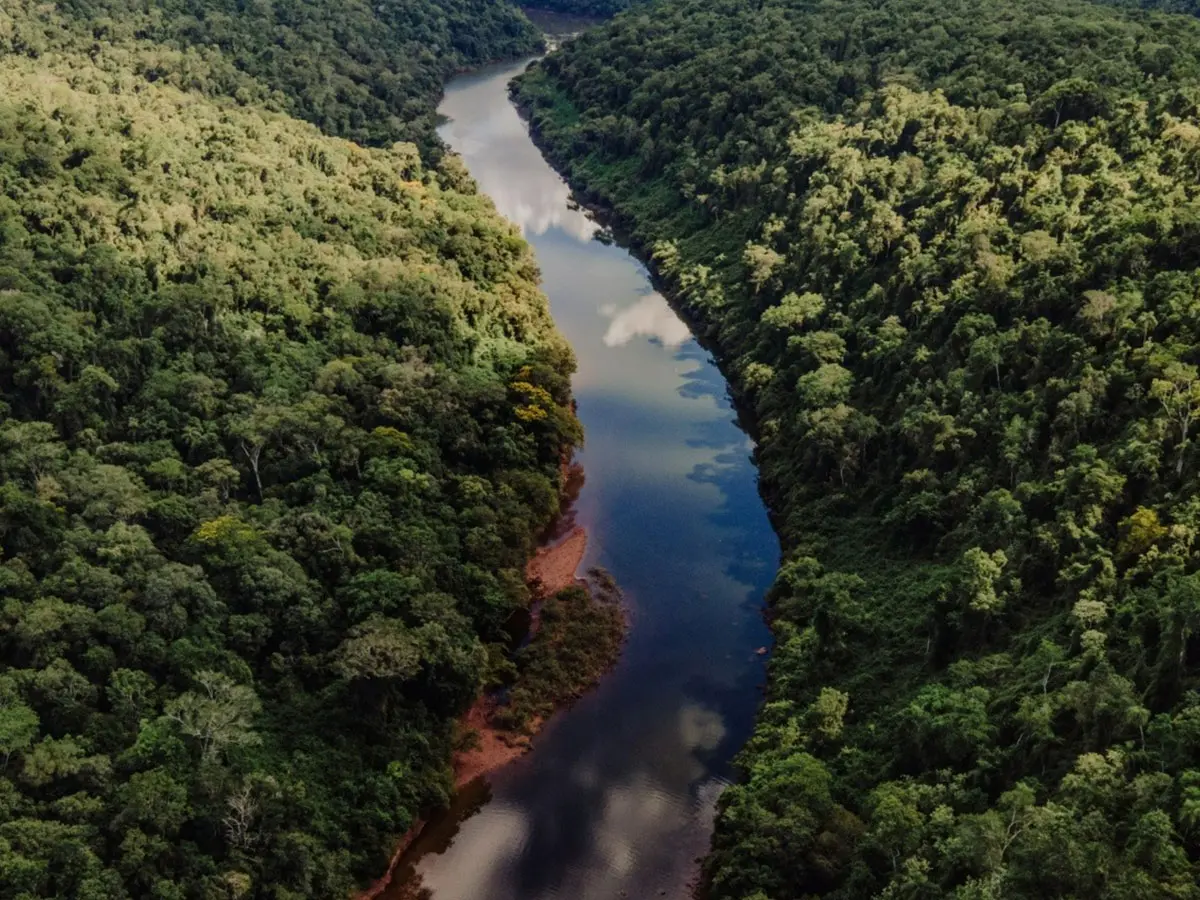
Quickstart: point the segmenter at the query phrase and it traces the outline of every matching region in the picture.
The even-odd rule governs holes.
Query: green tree
[[[181,733],[196,740],[204,761],[213,760],[228,748],[256,744],[261,741],[261,737],[254,729],[254,722],[261,710],[261,703],[251,687],[237,683],[227,675],[212,671],[200,671],[192,678],[199,689],[186,691],[164,705],[164,717],[178,727]]]

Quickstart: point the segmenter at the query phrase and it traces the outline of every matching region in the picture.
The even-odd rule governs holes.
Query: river
[[[439,131],[504,216],[516,223],[534,247],[555,320],[578,354],[578,372],[572,383],[587,441],[579,457],[587,474],[574,514],[591,535],[585,566],[605,566],[620,584],[630,608],[631,629],[620,663],[598,688],[549,722],[530,754],[492,775],[489,785],[465,793],[450,817],[432,827],[413,847],[389,896],[411,896],[418,882],[435,900],[609,900],[663,897],[684,900],[709,842],[716,799],[730,777],[730,759],[749,734],[765,674],[761,649],[771,641],[761,615],[762,595],[778,567],[778,544],[757,491],[751,440],[738,428],[719,370],[651,283],[646,269],[623,248],[597,240],[597,224],[572,205],[564,180],[544,161],[507,96],[507,85],[528,60],[463,75],[449,83],[440,111],[448,121]]]

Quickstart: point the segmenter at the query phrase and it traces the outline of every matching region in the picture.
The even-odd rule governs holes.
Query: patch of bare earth
[[[471,748],[456,753],[452,762],[456,788],[461,790],[476,779],[481,778],[518,758],[531,748],[531,736],[545,723],[538,717],[526,725],[525,733],[518,733],[495,726],[492,720],[498,705],[494,696],[481,695],[460,721],[462,730],[476,732],[477,738]],[[538,625],[537,611],[541,601],[569,587],[587,584],[576,576],[586,553],[588,536],[584,527],[574,526],[554,544],[540,548],[527,565],[526,577],[534,596],[534,607],[530,631],[536,632]],[[375,900],[387,891],[390,900],[408,895],[401,884],[392,884],[398,866],[406,852],[422,831],[425,822],[418,820],[400,842],[385,876],[359,895],[355,900]],[[420,897],[419,885],[412,885],[414,896]]]
[[[518,758],[531,748],[530,734],[518,734],[495,726],[491,721],[498,704],[493,696],[481,695],[462,719],[463,729],[475,731],[479,738],[475,747],[456,753],[453,763],[456,785],[460,788]],[[539,549],[527,565],[526,576],[535,597],[535,603],[581,581],[576,576],[587,550],[587,531],[578,525],[555,544]],[[536,733],[543,723],[540,719],[529,723],[528,733]],[[530,631],[537,631],[536,606]]]

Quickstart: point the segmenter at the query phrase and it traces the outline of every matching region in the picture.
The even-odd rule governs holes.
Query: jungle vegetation
[[[664,0],[651,11],[630,11],[550,55],[518,83],[537,136],[584,197],[608,207],[718,353],[757,432],[764,493],[776,511],[787,554],[769,599],[777,642],[756,734],[740,756],[741,781],[724,793],[707,874],[709,897],[725,900],[828,898],[1200,898],[1200,240],[1200,23],[1190,17],[1066,0]]]
[[[532,52],[542,45],[541,35],[513,4],[488,0],[288,0],[249,3],[243,0],[59,0],[57,7],[65,20],[100,44],[126,43],[131,37],[152,42],[161,52],[137,60],[137,71],[153,82],[165,80],[176,86],[283,111],[316,124],[326,132],[369,145],[385,146],[399,140],[417,142],[427,153],[440,149],[432,133],[443,80],[456,70]]]
[[[576,699],[595,684],[617,659],[626,633],[627,624],[619,589],[610,574],[602,568],[592,567],[587,581],[559,590],[538,604],[536,626],[528,643],[516,653],[514,661],[516,672],[505,702],[492,717],[493,725],[519,735],[533,730],[559,707]]]
[[[628,8],[633,4],[634,0],[538,0],[528,6],[537,9],[542,9],[556,12],[600,18],[608,18]]]
[[[511,678],[509,618],[530,601],[523,570],[537,534],[558,511],[563,456],[581,437],[569,400],[572,354],[553,327],[529,247],[476,190],[454,157],[436,161],[400,136],[432,146],[428,123],[442,73],[528,45],[523,16],[492,3],[63,3],[5,0],[0,26],[0,897],[201,900],[339,898],[383,872],[395,837],[454,788],[449,763],[458,718],[482,686]]]

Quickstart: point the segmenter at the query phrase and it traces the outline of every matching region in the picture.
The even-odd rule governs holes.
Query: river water
[[[578,372],[572,383],[587,442],[579,457],[587,475],[574,512],[591,537],[585,566],[601,565],[613,573],[631,609],[631,629],[620,663],[595,691],[549,721],[530,754],[491,776],[490,785],[466,792],[454,814],[420,839],[399,874],[407,886],[389,893],[411,895],[417,882],[436,900],[605,900],[688,897],[698,858],[707,851],[716,799],[730,776],[730,759],[748,735],[764,681],[764,659],[757,651],[771,642],[761,616],[762,595],[778,566],[778,545],[757,491],[751,441],[737,426],[720,372],[653,286],[646,270],[625,249],[596,240],[597,225],[571,204],[567,185],[543,159],[507,96],[507,84],[529,61],[487,68],[450,82],[440,111],[449,121],[439,130],[504,216],[519,226],[535,250],[555,320],[578,354]]]

